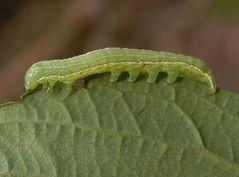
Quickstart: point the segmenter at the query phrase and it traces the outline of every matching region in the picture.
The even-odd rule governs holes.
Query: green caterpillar
[[[213,94],[216,90],[216,83],[211,71],[205,63],[199,59],[188,56],[166,52],[160,52],[149,50],[145,50],[121,48],[107,48],[94,51],[67,59],[57,60],[43,61],[33,64],[27,71],[25,77],[25,87],[27,91],[32,90],[40,84],[44,84],[53,87],[58,80],[70,86],[77,79],[86,77],[90,75],[106,72],[111,72],[111,82],[116,82],[121,73],[125,71],[129,73],[129,77],[128,80],[133,82],[141,72],[146,72],[148,75],[147,82],[151,83],[155,82],[159,72],[164,72],[168,73],[167,81],[172,84],[177,78],[179,76],[203,82],[209,85],[210,91]]]

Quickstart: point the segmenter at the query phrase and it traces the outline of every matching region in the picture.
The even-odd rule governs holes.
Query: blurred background
[[[156,50],[170,51],[198,57],[206,61],[212,69],[220,86],[229,90],[239,92],[239,0],[130,0],[43,0],[39,1],[25,0],[0,0],[0,103],[15,99],[24,93],[24,75],[27,68],[32,64],[40,60],[49,59],[66,58],[87,52],[96,49],[108,47],[117,47],[140,48]]]

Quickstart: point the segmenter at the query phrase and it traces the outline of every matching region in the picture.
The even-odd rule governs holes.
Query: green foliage
[[[109,83],[109,75],[101,75],[94,78],[90,78],[85,88],[75,90],[69,94],[69,90],[62,86],[56,86],[53,91],[47,92],[43,90],[38,91],[24,98],[21,103],[14,103],[0,106],[0,177],[113,177],[234,177],[239,176],[239,96],[235,94],[222,90],[214,94],[209,94],[208,87],[196,82],[185,79],[178,80],[175,84],[169,85],[162,79],[155,83],[149,84],[143,79],[133,83],[128,82],[124,79],[115,83]]]

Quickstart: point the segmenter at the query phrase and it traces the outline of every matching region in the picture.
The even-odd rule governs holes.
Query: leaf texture
[[[208,93],[208,87],[196,82],[184,79],[179,80],[174,84],[168,84],[162,79],[152,85],[141,79],[133,83],[127,82],[124,78],[121,82],[109,83],[109,74],[95,77],[91,77],[88,81],[85,88],[78,89],[71,93],[63,86],[56,86],[53,91],[48,92],[41,90],[24,98],[21,102],[4,105],[0,106],[0,177],[7,177],[239,177],[239,95],[221,89],[215,94]]]

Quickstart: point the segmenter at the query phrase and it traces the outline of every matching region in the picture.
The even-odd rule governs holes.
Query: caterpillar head
[[[33,68],[31,66],[27,71],[25,75],[25,86],[26,90],[32,90],[36,88],[38,84],[38,83],[35,77],[33,72]]]

